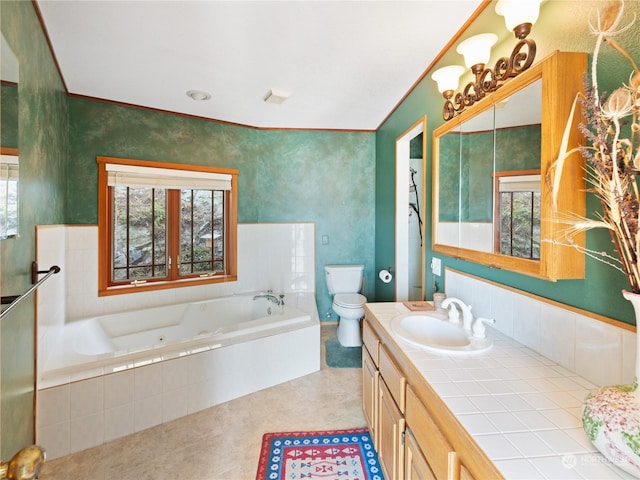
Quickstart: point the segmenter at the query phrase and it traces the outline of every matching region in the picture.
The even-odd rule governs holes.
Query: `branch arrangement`
[[[589,23],[590,30],[597,38],[591,64],[591,85],[585,88],[585,93],[577,97],[566,127],[560,153],[553,170],[554,177],[549,179],[552,186],[552,193],[555,207],[564,161],[577,149],[567,150],[566,146],[575,113],[576,102],[581,105],[585,121],[579,128],[587,141],[585,145],[577,148],[587,162],[587,181],[590,185],[590,190],[600,201],[603,211],[594,219],[579,217],[564,217],[560,221],[569,225],[567,230],[569,238],[575,233],[597,228],[608,229],[620,261],[616,267],[626,275],[631,289],[634,293],[640,293],[640,239],[638,226],[639,194],[636,176],[640,171],[639,117],[640,113],[640,71],[629,54],[614,38],[631,27],[635,21],[635,16],[625,27],[620,27],[624,11],[624,0],[617,0],[606,4],[597,14],[595,21]],[[632,65],[628,84],[623,84],[609,95],[599,93],[597,71],[600,50],[605,43],[620,53]],[[605,263],[610,264],[611,257],[604,252],[600,255]]]

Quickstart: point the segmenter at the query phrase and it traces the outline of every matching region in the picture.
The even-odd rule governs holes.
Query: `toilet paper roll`
[[[379,277],[381,281],[385,283],[389,283],[392,279],[392,274],[387,270],[381,270],[379,273]]]

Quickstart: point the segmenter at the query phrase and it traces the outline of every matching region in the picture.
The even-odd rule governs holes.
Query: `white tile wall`
[[[106,442],[298,377],[320,369],[320,326],[315,326],[221,348],[115,373],[37,390],[36,441],[46,448],[49,460]],[[315,224],[243,224],[238,226],[239,281],[202,287],[182,288],[166,291],[103,297],[97,297],[97,226],[54,226],[38,229],[38,260],[41,265],[57,264],[63,269],[56,279],[45,283],[38,296],[38,358],[45,359],[56,338],[55,331],[67,322],[94,315],[145,307],[192,301],[243,292],[271,289],[277,292],[315,292]]]
[[[636,334],[624,329],[572,311],[529,294],[525,295],[478,278],[445,268],[445,283],[447,296],[459,298],[471,306],[474,316],[494,318],[496,322],[494,328],[573,372],[600,386],[633,382],[635,374]],[[545,381],[543,377],[534,381]]]
[[[201,300],[238,293],[269,289],[279,292],[315,292],[315,223],[270,223],[266,224],[238,224],[238,281],[212,285],[102,297],[97,296],[98,260],[97,247],[98,243],[97,226],[55,226],[37,227],[37,258],[40,266],[46,268],[54,264],[61,266],[62,271],[40,288],[38,307],[39,327],[44,335],[51,327],[82,318],[140,308]]]

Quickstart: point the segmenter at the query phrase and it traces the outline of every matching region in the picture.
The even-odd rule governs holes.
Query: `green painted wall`
[[[68,147],[68,126],[67,97],[32,3],[27,1],[1,0],[0,5],[0,27],[19,62],[18,110],[20,173],[19,195],[20,199],[20,237],[1,240],[1,295],[19,295],[31,286],[30,271],[31,263],[35,258],[35,225],[63,223],[65,217],[64,204]],[[33,443],[34,354],[35,350],[34,297],[30,297],[3,319],[1,325],[1,360],[0,410],[2,430],[0,457],[6,461],[20,449]]]
[[[366,269],[366,285],[373,286],[374,270],[374,203],[375,133],[314,131],[259,130],[76,98],[70,98],[70,131],[71,153],[67,197],[68,223],[97,224],[97,173],[96,156],[110,156],[236,168],[239,172],[239,222],[316,222],[316,295],[321,318],[330,309],[331,301],[325,285],[323,265],[334,263],[363,263]],[[322,245],[322,235],[329,235],[329,245]]]
[[[620,292],[627,285],[623,274],[595,260],[586,258],[586,278],[582,280],[567,280],[554,283],[441,256],[444,265],[548,298],[634,324],[633,310],[628,302],[622,299]],[[443,100],[430,76],[425,76],[378,130],[376,140],[376,191],[381,192],[376,199],[376,232],[394,231],[394,157],[395,139],[425,113],[428,119],[428,150],[427,199],[431,199],[432,131],[443,123],[441,112]],[[555,50],[592,52],[594,39],[588,30],[588,20],[593,3],[576,0],[549,0],[542,3],[540,18],[533,28],[531,37],[535,39],[538,49],[537,58],[541,59]],[[496,14],[491,4],[470,26],[464,38],[490,30],[501,37],[492,54],[491,65],[500,56],[508,55],[515,44],[513,36],[505,31],[503,18]],[[629,66],[617,53],[605,45],[598,68],[601,89],[610,91],[629,78]],[[395,246],[393,236],[379,234],[376,238],[376,266],[381,269],[393,264]],[[633,28],[616,38],[636,59],[640,59],[640,23],[636,22]],[[587,236],[587,247],[596,251],[611,250],[611,243],[606,231],[590,231]],[[381,285],[378,281],[375,298],[380,301],[394,299],[393,284]],[[449,64],[463,64],[462,57],[453,49],[447,52],[433,70]],[[640,2],[627,2],[627,20],[640,15]],[[443,290],[443,277],[434,278],[427,267],[427,286],[435,281],[439,290]],[[588,197],[587,210],[590,216],[600,209],[598,203],[593,197]],[[427,246],[431,245],[431,225],[427,224]],[[460,85],[466,84],[471,78],[467,76],[461,79]],[[427,265],[432,255],[429,247]]]
[[[18,148],[18,89],[16,85],[10,85],[0,84],[0,146],[5,147],[14,148]]]

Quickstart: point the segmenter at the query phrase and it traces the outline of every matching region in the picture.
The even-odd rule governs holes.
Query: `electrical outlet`
[[[431,263],[431,265],[432,273],[437,276],[441,276],[442,272],[441,271],[441,261],[439,258],[433,257]]]
[[[323,235],[322,238],[322,245],[328,245],[329,243],[329,236],[327,235]]]

